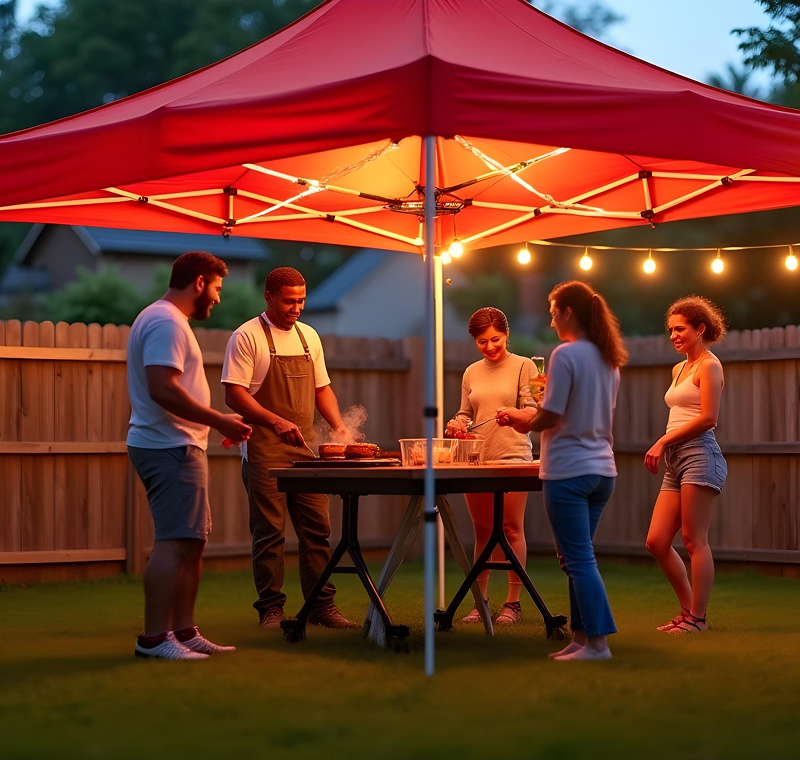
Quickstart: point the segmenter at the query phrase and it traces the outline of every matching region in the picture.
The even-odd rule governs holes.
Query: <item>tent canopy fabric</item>
[[[634,225],[799,205],[800,199],[800,112],[762,103],[688,80],[590,39],[519,0],[329,0],[292,25],[230,58],[150,90],[88,112],[0,138],[0,221],[31,221],[305,240],[422,252],[423,136],[436,135],[437,245],[457,237],[473,248]]]

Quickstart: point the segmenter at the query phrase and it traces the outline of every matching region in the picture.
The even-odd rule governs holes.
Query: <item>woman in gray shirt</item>
[[[562,343],[552,352],[544,400],[536,413],[512,408],[498,412],[498,421],[521,432],[542,431],[540,477],[543,482],[543,500],[553,532],[562,566],[568,575],[573,640],[563,651],[550,655],[560,661],[611,659],[606,637],[617,630],[597,564],[592,541],[603,510],[612,493],[617,473],[612,446],[612,426],[620,375],[618,370],[627,360],[617,320],[602,297],[584,282],[572,281],[555,286],[549,297],[552,325]]]
[[[518,405],[519,398],[528,390],[531,377],[537,373],[532,360],[508,352],[509,323],[501,310],[485,306],[470,317],[468,329],[484,359],[469,366],[463,375],[461,404],[458,413],[448,422],[446,434],[453,436],[466,431],[468,421],[473,420],[477,424],[494,419],[499,408]],[[491,422],[482,428],[480,434],[484,440],[483,461],[532,461],[531,442],[527,435]],[[524,535],[524,520],[527,492],[505,494],[504,523],[505,536],[524,567],[528,547]],[[472,519],[475,535],[475,558],[483,550],[491,534],[493,507],[493,494],[466,494],[465,499]],[[506,601],[495,622],[502,625],[516,624],[522,620],[520,601],[521,584],[516,574],[509,571],[508,591]],[[478,578],[479,587],[486,598],[490,570],[486,570]],[[475,608],[461,622],[481,622],[480,613]],[[498,547],[495,559],[504,559]]]

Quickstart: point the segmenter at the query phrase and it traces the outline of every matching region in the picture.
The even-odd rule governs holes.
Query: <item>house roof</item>
[[[117,253],[138,255],[177,256],[190,250],[205,250],[225,260],[267,260],[270,256],[269,248],[257,239],[217,235],[163,232],[159,231],[73,226],[71,228],[93,254]],[[23,264],[45,228],[45,224],[37,224],[31,230],[17,251],[16,262]]]
[[[384,250],[374,249],[365,249],[355,253],[349,258],[315,288],[307,297],[305,308],[305,312],[318,312],[336,310],[341,300],[358,285],[368,278],[370,274],[380,267],[389,255],[396,255]]]
[[[13,294],[25,292],[43,292],[49,290],[50,284],[50,274],[47,270],[22,267],[12,262],[0,276],[0,294]]]

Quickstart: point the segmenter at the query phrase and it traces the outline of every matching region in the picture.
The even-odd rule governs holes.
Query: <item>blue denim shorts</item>
[[[667,447],[664,453],[666,470],[660,490],[673,491],[680,491],[682,484],[689,484],[709,487],[721,493],[727,476],[727,464],[714,435],[710,429],[694,439]]]

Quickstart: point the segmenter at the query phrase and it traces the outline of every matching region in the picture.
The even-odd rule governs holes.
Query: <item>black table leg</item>
[[[447,609],[435,612],[435,620],[439,631],[452,631],[453,617],[472,585],[485,569],[503,569],[515,572],[537,607],[544,621],[548,638],[555,637],[562,638],[564,634],[561,629],[567,622],[567,617],[560,615],[556,616],[552,615],[508,542],[503,529],[504,507],[504,492],[494,492],[492,531],[486,545],[476,561]],[[501,547],[507,561],[503,562],[493,562],[489,560],[496,546]]]
[[[371,601],[383,620],[387,642],[391,642],[394,648],[403,648],[397,646],[397,641],[408,638],[409,630],[406,626],[394,626],[372,579],[362,555],[358,538],[358,495],[343,495],[342,526],[341,539],[332,553],[331,558],[309,594],[296,618],[282,621],[281,626],[287,641],[294,643],[304,639],[307,620],[322,589],[334,573],[354,573],[358,575]],[[350,556],[354,566],[338,567],[345,553]]]

